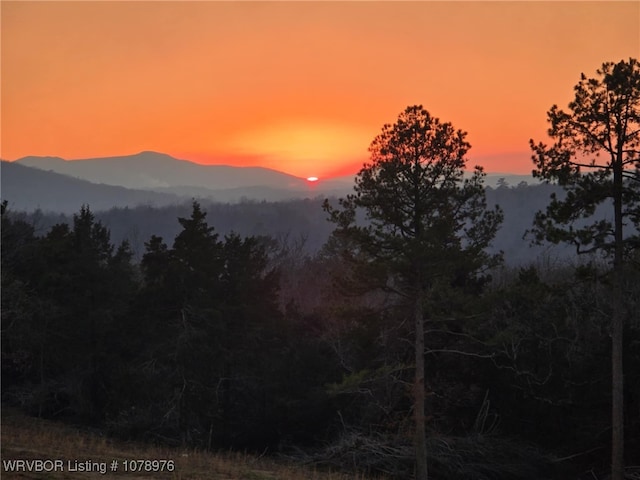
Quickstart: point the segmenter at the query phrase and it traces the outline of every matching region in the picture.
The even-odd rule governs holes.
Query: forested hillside
[[[33,415],[85,423],[116,437],[211,449],[233,448],[285,454],[305,462],[407,478],[412,470],[410,390],[412,349],[407,340],[412,332],[405,305],[382,290],[356,296],[341,283],[349,267],[327,248],[316,254],[305,252],[293,238],[267,238],[252,232],[222,235],[216,223],[225,217],[194,202],[188,210],[146,211],[174,223],[174,234],[161,237],[139,233],[144,246],[136,261],[128,242],[114,242],[103,222],[86,207],[53,227],[37,230],[21,216],[2,210],[2,400]],[[604,298],[607,281],[597,262],[575,270],[570,266],[501,268],[493,272],[493,281],[480,288],[469,288],[455,298],[443,289],[439,301],[443,309],[426,323],[427,428],[431,475],[436,479],[577,478],[607,470],[609,459],[609,372],[608,305]],[[638,461],[640,430],[640,360],[638,273],[629,272],[625,285],[629,319],[626,332],[627,404],[626,430],[629,459]],[[267,205],[244,204],[243,218]],[[300,203],[272,205],[272,209],[292,209]],[[319,204],[303,203],[311,211]]]

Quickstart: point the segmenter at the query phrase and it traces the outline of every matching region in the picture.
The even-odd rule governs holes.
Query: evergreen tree
[[[44,237],[31,239],[27,248],[11,240],[13,226],[4,231],[10,225],[3,220],[3,251],[3,280],[5,264],[10,267],[7,271],[19,274],[21,283],[31,300],[28,314],[20,320],[16,335],[9,335],[13,343],[18,342],[29,366],[22,379],[25,385],[32,381],[28,396],[23,394],[23,404],[34,407],[39,415],[69,414],[95,422],[101,421],[110,398],[109,394],[114,362],[118,357],[116,323],[128,309],[128,300],[133,292],[133,268],[131,264],[131,253],[126,244],[122,244],[115,254],[108,230],[101,223],[96,221],[88,206],[83,206],[73,219],[73,229],[66,224],[56,224]],[[19,257],[20,261],[12,266],[12,259]]]
[[[271,353],[271,341],[276,334],[279,315],[276,300],[277,279],[268,268],[268,260],[264,244],[254,236],[243,239],[233,233],[222,240],[206,220],[206,214],[195,201],[189,218],[177,218],[182,227],[170,249],[159,237],[154,236],[146,244],[147,250],[141,262],[144,286],[138,299],[137,307],[145,328],[149,332],[147,345],[141,346],[142,356],[136,361],[145,365],[153,364],[156,372],[163,372],[164,386],[145,380],[157,393],[151,407],[147,404],[147,410],[154,410],[171,423],[168,435],[179,435],[183,444],[218,445],[230,446],[260,436],[255,422],[268,420],[264,400],[257,409],[251,398],[265,393],[268,369],[263,357]]]
[[[27,380],[33,380],[33,364],[38,362],[34,355],[40,343],[38,336],[41,331],[38,327],[36,318],[40,307],[39,299],[29,284],[29,273],[33,260],[34,246],[37,242],[32,225],[17,217],[7,209],[8,202],[4,200],[0,206],[1,217],[0,240],[1,256],[1,306],[0,310],[1,318],[2,385],[3,397],[15,386]]]
[[[369,148],[371,157],[357,175],[353,194],[341,200],[339,210],[325,202],[324,207],[337,227],[332,236],[341,244],[346,257],[357,265],[358,282],[377,282],[377,287],[393,292],[412,305],[414,326],[415,356],[414,406],[415,425],[416,479],[428,479],[425,424],[425,362],[424,323],[438,308],[435,299],[438,289],[476,278],[482,269],[497,261],[484,252],[503,218],[500,210],[487,211],[482,182],[482,168],[476,167],[471,178],[464,179],[465,156],[470,147],[465,138],[466,134],[432,116],[420,106],[410,106],[400,114],[395,124],[384,126]],[[359,224],[356,217],[364,211],[367,223]]]
[[[612,259],[613,267],[611,290],[612,313],[611,324],[612,350],[612,480],[622,480],[624,473],[624,411],[623,352],[624,308],[623,275],[629,254],[640,245],[638,230],[640,226],[640,64],[634,58],[616,63],[604,63],[594,79],[583,74],[574,89],[575,95],[566,112],[555,105],[548,111],[549,135],[554,142],[550,145],[530,141],[535,165],[534,176],[556,182],[567,190],[564,200],[553,196],[545,212],[538,212],[533,229],[537,241],[564,242],[575,245],[578,253],[598,251]],[[610,215],[603,218],[599,215],[606,209],[611,209]]]

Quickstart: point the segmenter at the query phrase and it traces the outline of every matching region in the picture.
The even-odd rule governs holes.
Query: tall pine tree
[[[534,233],[537,241],[564,242],[574,245],[579,253],[599,251],[612,260],[611,294],[612,382],[612,480],[622,480],[624,475],[624,427],[623,336],[625,311],[624,306],[623,275],[629,254],[640,245],[638,230],[640,226],[640,65],[636,59],[615,63],[604,63],[594,79],[582,74],[579,82],[574,88],[575,95],[566,112],[554,104],[548,113],[550,145],[530,141],[535,165],[534,176],[557,183],[565,188],[566,196],[563,200],[553,196],[545,212],[539,212],[535,219]]]
[[[340,201],[340,208],[334,208],[326,201],[324,206],[336,228],[333,235],[344,247],[345,258],[353,262],[359,275],[357,282],[377,281],[377,287],[393,292],[411,306],[414,325],[415,373],[413,394],[415,425],[416,479],[428,479],[425,421],[425,322],[434,309],[434,295],[439,286],[453,285],[462,277],[475,277],[482,269],[498,260],[484,252],[493,238],[502,219],[501,210],[487,210],[482,182],[482,169],[477,166],[470,178],[464,178],[465,156],[470,147],[465,133],[433,117],[421,105],[406,107],[393,125],[386,124],[370,146],[370,158],[357,175],[353,193]],[[358,213],[364,213],[366,223],[357,223]]]

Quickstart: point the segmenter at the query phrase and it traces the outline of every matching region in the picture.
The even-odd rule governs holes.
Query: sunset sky
[[[528,139],[544,140],[547,111],[555,103],[565,107],[582,72],[592,77],[603,62],[640,57],[640,2],[398,2],[331,2],[105,1],[1,1],[1,158],[9,161],[28,155],[49,155],[72,159],[123,155],[152,150],[203,163],[269,167],[303,177],[315,175],[321,178],[356,172],[368,157],[367,148],[384,123],[392,123],[406,106],[420,103],[433,115],[468,133],[470,164],[482,164],[488,172],[530,173],[531,167]]]

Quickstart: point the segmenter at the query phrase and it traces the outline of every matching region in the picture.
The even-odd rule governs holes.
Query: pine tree
[[[537,241],[564,242],[574,245],[578,253],[600,252],[612,259],[613,267],[611,284],[612,390],[612,480],[622,480],[624,475],[623,350],[624,310],[623,273],[630,253],[640,245],[638,230],[640,226],[640,65],[636,59],[615,63],[604,63],[594,79],[582,74],[579,83],[574,87],[575,95],[566,112],[554,104],[548,113],[549,135],[553,141],[550,146],[530,140],[535,165],[534,176],[557,183],[565,188],[566,198],[558,199],[554,194],[546,211],[536,214],[533,232]],[[605,209],[609,209],[613,221],[600,215]],[[635,229],[624,230],[633,224]]]
[[[465,156],[470,147],[464,132],[454,129],[450,123],[441,123],[420,106],[410,106],[400,114],[395,124],[384,126],[369,148],[371,157],[356,176],[354,193],[341,200],[338,210],[325,201],[324,207],[337,227],[333,234],[334,242],[341,244],[346,258],[353,262],[359,275],[355,281],[372,288],[377,280],[377,287],[394,292],[412,306],[414,325],[415,368],[414,395],[416,478],[422,480],[428,479],[425,422],[425,369],[424,324],[433,308],[434,295],[439,285],[453,285],[460,276],[474,277],[484,268],[499,260],[485,253],[485,249],[493,238],[502,219],[501,210],[487,210],[482,182],[484,172],[477,166],[470,178],[464,179]],[[357,219],[363,212],[367,223],[358,223]]]

